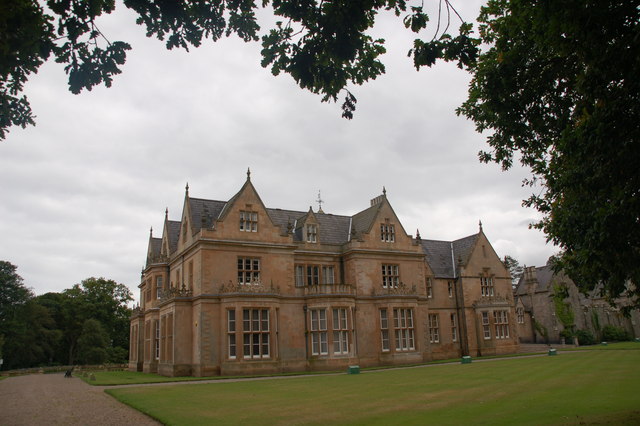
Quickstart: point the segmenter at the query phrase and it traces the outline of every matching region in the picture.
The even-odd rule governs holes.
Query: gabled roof
[[[180,231],[181,225],[180,221],[167,220],[167,225],[168,233],[167,237],[169,241],[169,247],[170,253],[168,254],[174,253],[177,249]]]
[[[194,233],[199,231],[203,227],[210,228],[218,217],[227,203],[223,201],[201,199],[199,198],[190,198],[189,199],[191,215],[191,223]]]
[[[150,237],[149,247],[150,255],[155,256],[160,255],[161,252],[162,240],[161,238]]]
[[[161,252],[162,240],[161,238],[157,238],[150,236],[149,241],[148,247],[147,260],[146,265],[148,266],[153,263],[157,259],[160,257]]]
[[[552,269],[551,265],[546,265],[541,267],[537,267],[533,270],[535,281],[534,292],[544,292],[552,290],[550,286],[554,273]],[[521,277],[516,287],[515,294],[518,295],[523,295],[528,294],[526,286],[527,273],[525,272]]]
[[[480,234],[478,233],[453,241],[453,249],[455,257],[455,262],[466,266],[468,262],[477,241]]]
[[[273,223],[281,228],[283,233],[287,231],[288,226],[294,227],[296,221],[305,215],[304,212],[289,210],[267,208],[267,213],[271,219]]]
[[[436,277],[454,277],[454,273],[452,259],[452,249],[451,247],[452,243],[447,241],[427,240],[422,240],[422,245],[426,260]]]
[[[378,203],[356,214],[352,218],[352,227],[357,235],[369,232],[372,226],[373,222],[377,215],[382,203]]]
[[[349,225],[351,218],[348,216],[335,215],[331,214],[315,213],[319,228],[319,238],[321,243],[326,244],[343,244],[348,242],[350,230]]]
[[[455,278],[458,274],[458,262],[464,266],[468,263],[470,257],[477,240],[480,234],[478,233],[451,242],[447,241],[431,240],[422,240],[422,246],[427,262],[433,271],[435,276],[441,278]]]
[[[325,244],[343,244],[349,241],[349,223],[351,219],[349,216],[345,216],[315,212],[313,213],[318,224],[319,230],[318,238],[320,243]],[[276,226],[280,226],[284,233],[290,224],[294,233],[294,241],[302,241],[302,231],[300,225],[300,221],[309,213],[300,211],[277,209],[268,208],[267,211],[272,221]]]

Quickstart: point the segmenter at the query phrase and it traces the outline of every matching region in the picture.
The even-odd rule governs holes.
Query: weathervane
[[[319,189],[318,194],[318,199],[316,201],[319,205],[318,213],[324,213],[322,209],[322,205],[323,201],[321,198],[321,192]]]

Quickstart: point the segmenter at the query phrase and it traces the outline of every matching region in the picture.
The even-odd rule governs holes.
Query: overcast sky
[[[517,168],[503,173],[497,164],[479,164],[477,152],[486,148],[486,135],[476,134],[473,123],[455,115],[455,108],[465,100],[470,75],[449,63],[416,72],[407,53],[414,37],[398,19],[381,19],[375,33],[387,39],[386,74],[362,87],[349,88],[359,100],[353,121],[341,118],[340,104],[321,103],[319,97],[299,89],[289,75],[274,76],[260,65],[260,45],[229,38],[187,52],[165,50],[163,42],[146,38],[144,28],[135,25],[135,17],[119,3],[117,13],[100,20],[101,30],[112,40],[124,40],[133,45],[122,75],[115,77],[112,88],[99,87],[77,96],[68,91],[63,67],[49,60],[27,84],[25,89],[37,118],[37,127],[12,129],[0,149],[0,258],[16,265],[25,282],[37,294],[63,290],[91,276],[110,278],[129,286],[135,297],[145,259],[150,226],[160,238],[166,207],[171,219],[179,220],[187,181],[192,197],[228,200],[241,188],[250,166],[252,181],[267,207],[300,210],[315,209],[319,189],[325,213],[352,215],[368,207],[370,199],[380,194],[383,186],[406,231],[413,236],[418,228],[423,239],[455,240],[477,232],[479,219],[499,256],[510,255],[527,265],[542,265],[557,249],[545,243],[545,235],[527,226],[538,218],[536,211],[520,206],[531,190],[520,186],[528,171]],[[476,17],[480,3],[464,2],[458,9],[466,20]],[[432,37],[436,18],[435,14],[423,38]]]

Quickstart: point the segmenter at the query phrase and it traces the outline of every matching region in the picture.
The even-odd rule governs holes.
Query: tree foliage
[[[60,293],[47,293],[36,297],[24,286],[22,278],[17,274],[17,268],[8,262],[0,261],[0,358],[4,359],[3,369],[20,368],[56,364],[73,364],[79,361],[88,363],[125,362],[128,354],[130,310],[126,304],[134,299],[126,286],[103,278],[89,278]]]
[[[0,344],[0,358],[4,359],[3,368],[8,369],[48,362],[53,358],[60,336],[55,323],[48,310],[35,302],[33,292],[23,284],[23,280],[17,273],[17,267],[6,261],[0,261]]]
[[[128,349],[129,343],[129,324],[130,310],[126,304],[133,300],[131,293],[127,287],[114,281],[101,278],[88,278],[61,293],[64,295],[62,307],[64,317],[65,337],[70,364],[74,363],[79,350],[78,345],[85,322],[90,319],[97,320],[106,333],[110,341],[110,346]]]
[[[565,330],[571,331],[574,326],[575,315],[569,302],[565,301],[570,296],[568,288],[565,283],[553,284],[553,292],[549,295],[552,299],[556,316],[563,326]]]
[[[17,272],[17,267],[6,261],[0,261],[0,359],[6,351],[5,345],[13,327],[18,318],[21,309],[33,295],[30,289],[24,286],[22,277]]]
[[[344,93],[343,117],[352,119],[356,101],[355,97],[346,87],[350,85],[359,85],[376,78],[386,71],[379,57],[386,52],[384,39],[375,39],[367,33],[374,26],[377,15],[382,12],[394,13],[411,32],[418,33],[425,29],[429,20],[421,2],[409,3],[405,0],[298,1],[286,0],[202,1],[186,0],[164,1],[140,0],[124,0],[124,5],[138,15],[137,24],[145,27],[147,35],[165,41],[167,49],[198,47],[209,38],[212,42],[233,33],[246,42],[261,41],[262,49],[261,66],[269,68],[274,75],[285,73],[291,75],[300,87],[322,96],[322,101],[337,101],[340,92]],[[28,78],[52,55],[56,61],[65,65],[70,91],[76,94],[100,84],[111,86],[113,77],[120,73],[131,45],[123,41],[110,41],[98,26],[98,18],[115,10],[115,0],[48,0],[46,10],[35,0],[14,0],[0,5],[0,140],[5,139],[8,127],[34,125],[34,117],[27,99],[21,93]],[[456,61],[461,67],[474,61],[477,53],[477,41],[470,36],[471,25],[461,22],[457,36],[449,35],[452,14],[457,14],[448,0],[439,0],[440,5],[435,34],[430,40],[416,39],[409,53],[417,68],[433,65],[437,59]],[[257,12],[266,8],[277,18],[274,26],[263,31],[258,23]]]
[[[82,330],[78,340],[78,360],[84,364],[102,364],[106,361],[108,356],[107,349],[109,346],[109,337],[99,321],[92,318],[86,320],[83,324]]]
[[[503,262],[504,266],[509,270],[511,276],[512,286],[514,290],[518,283],[524,272],[524,268],[520,265],[518,260],[509,255],[505,255]]]
[[[518,0],[491,0],[481,11],[479,19],[482,42],[487,46],[472,69],[474,76],[470,86],[468,99],[458,111],[474,121],[479,132],[487,131],[490,151],[480,153],[480,161],[500,163],[505,170],[517,159],[532,170],[532,177],[524,182],[536,192],[524,203],[543,213],[543,219],[534,225],[545,232],[549,240],[564,250],[557,264],[584,290],[591,290],[599,283],[604,283],[605,297],[633,294],[636,305],[640,304],[640,172],[640,78],[640,2],[636,0],[582,0],[529,2]]]

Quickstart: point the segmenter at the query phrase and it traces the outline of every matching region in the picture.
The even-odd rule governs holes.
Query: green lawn
[[[516,358],[463,365],[459,364],[367,372],[357,375],[311,376],[250,381],[108,389],[111,395],[167,424],[183,425],[212,424],[268,424],[279,425],[302,424],[437,424],[579,424],[583,423],[640,424],[640,350],[599,350],[531,358]]]

